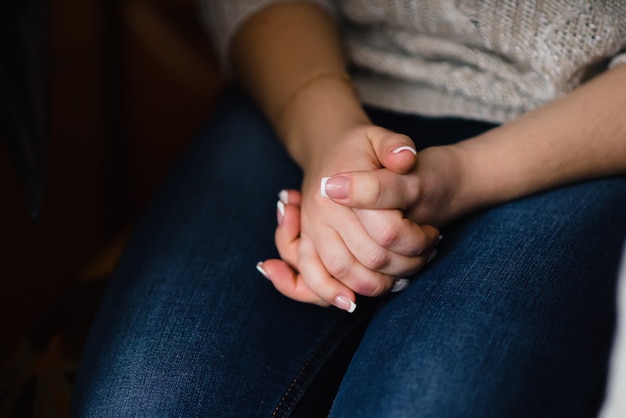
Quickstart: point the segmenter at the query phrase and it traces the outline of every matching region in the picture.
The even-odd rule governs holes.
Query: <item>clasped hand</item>
[[[282,191],[277,211],[278,225],[274,239],[282,260],[268,260],[259,264],[259,268],[281,293],[295,300],[327,306],[332,305],[348,311],[354,311],[356,295],[379,296],[389,291],[399,277],[415,274],[434,256],[440,237],[438,228],[454,217],[454,190],[457,177],[454,152],[448,147],[434,147],[425,150],[418,156],[411,138],[374,126],[358,126],[343,134],[339,140],[319,154],[306,169],[301,193],[294,191]]]

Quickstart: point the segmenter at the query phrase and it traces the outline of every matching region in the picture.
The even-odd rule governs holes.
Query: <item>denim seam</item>
[[[301,377],[309,367],[316,355],[319,350],[320,349],[316,349],[308,358],[306,362],[302,365],[299,371],[292,381],[290,385],[282,396],[280,401],[273,412],[271,416],[273,418],[277,417],[277,415],[281,409],[281,408],[299,381]],[[314,374],[310,374],[307,379],[303,382],[299,391],[292,399],[290,403],[286,408],[283,413],[282,417],[286,417],[289,412],[293,407],[308,384],[313,378]]]
[[[327,334],[311,353],[305,362],[301,367],[272,413],[271,418],[275,418],[279,416],[283,407],[285,408],[280,416],[284,418],[289,416],[289,412],[293,409],[310,383],[315,377],[320,370],[324,363],[344,340],[347,336],[351,334],[357,325],[363,321],[369,319],[369,315],[364,315],[358,320],[354,320],[342,321]],[[300,382],[300,379],[307,371],[309,373],[306,379]],[[295,395],[293,392],[298,385],[298,383],[300,387]],[[287,406],[284,405],[290,396],[291,398]]]

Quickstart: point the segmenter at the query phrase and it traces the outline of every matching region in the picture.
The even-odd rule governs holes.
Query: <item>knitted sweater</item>
[[[433,116],[452,116],[496,122],[505,122],[545,102],[567,93],[586,80],[609,67],[626,61],[626,0],[585,1],[581,0],[439,0],[307,0],[327,9],[337,18],[342,29],[359,94],[365,103],[395,111]],[[203,16],[225,68],[229,41],[241,23],[252,14],[273,3],[299,0],[202,0]]]

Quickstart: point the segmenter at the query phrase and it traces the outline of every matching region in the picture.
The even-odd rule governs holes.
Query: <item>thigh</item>
[[[467,417],[594,416],[602,397],[614,320],[614,284],[621,246],[626,234],[626,179],[621,177],[594,181],[562,188],[502,205],[479,213],[448,228],[437,259],[402,292],[387,299],[376,314],[350,365],[330,416],[375,417]]]
[[[293,302],[279,294],[254,268],[257,261],[276,256],[273,241],[277,195],[281,187],[298,187],[301,175],[276,140],[272,130],[252,104],[242,94],[230,92],[220,105],[216,115],[170,174],[138,226],[104,298],[87,344],[76,386],[74,413],[79,416],[270,416],[275,410],[278,416],[291,408],[329,355],[361,318],[341,312]]]

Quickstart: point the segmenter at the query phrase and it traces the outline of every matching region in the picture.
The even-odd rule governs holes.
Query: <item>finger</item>
[[[310,237],[303,233],[300,240],[299,262],[298,267],[303,280],[311,291],[318,296],[325,302],[338,308],[352,313],[356,308],[355,295],[353,291],[341,282],[330,275],[322,263]]]
[[[380,164],[384,167],[394,172],[401,174],[407,173],[414,168],[418,158],[414,142],[408,136],[390,131],[379,127],[373,127],[367,131],[368,137]]]
[[[371,297],[379,296],[390,290],[394,282],[394,278],[390,275],[372,270],[366,267],[360,262],[355,257],[349,250],[336,231],[330,228],[321,228],[317,232],[317,239],[325,244],[318,249],[319,256],[325,268],[330,275],[344,284],[358,294]]]
[[[300,229],[300,207],[291,204],[285,205],[280,199],[277,203],[277,215],[278,225],[275,231],[275,244],[282,259],[287,262],[290,266],[297,266],[298,262],[298,253]]]
[[[438,239],[439,235],[439,231],[434,227],[426,225],[419,225],[406,218],[402,212],[398,210],[381,210],[355,209],[354,211],[364,228],[372,239],[379,245],[386,249],[405,256],[416,256],[421,254],[432,246],[434,241]]]
[[[414,257],[395,253],[379,245],[370,235],[354,211],[346,208],[338,207],[326,224],[319,224],[307,233],[312,237],[318,251],[331,255],[330,249],[339,252],[342,247],[330,246],[341,242],[359,263],[369,270],[392,276],[411,273],[418,270],[422,262]],[[332,202],[325,203],[335,206]]]
[[[288,265],[282,260],[271,259],[263,262],[259,262],[256,267],[259,272],[269,280],[279,292],[288,297],[297,301],[316,304],[323,306],[328,306],[328,303],[324,302],[319,296],[311,291],[299,275]]]
[[[419,180],[416,176],[400,175],[385,169],[368,171],[356,171],[343,173],[330,177],[322,179],[320,192],[322,196],[327,197],[335,202],[348,207],[374,209],[397,209],[404,210],[418,201],[420,190]]]
[[[279,194],[279,200],[285,204],[289,204],[299,206],[301,205],[301,194],[298,190],[286,189],[282,189]]]
[[[324,265],[332,276],[337,278],[357,293],[369,296],[374,296],[384,293],[392,283],[388,282],[382,283],[370,275],[374,273],[379,280],[381,273],[384,277],[407,275],[417,272],[423,265],[423,261],[420,257],[402,255],[386,249],[376,243],[370,236],[355,216],[356,223],[344,222],[344,229],[348,230],[351,234],[343,234],[337,228],[325,227],[318,227],[315,232],[315,242],[324,244],[317,247],[321,258]]]

